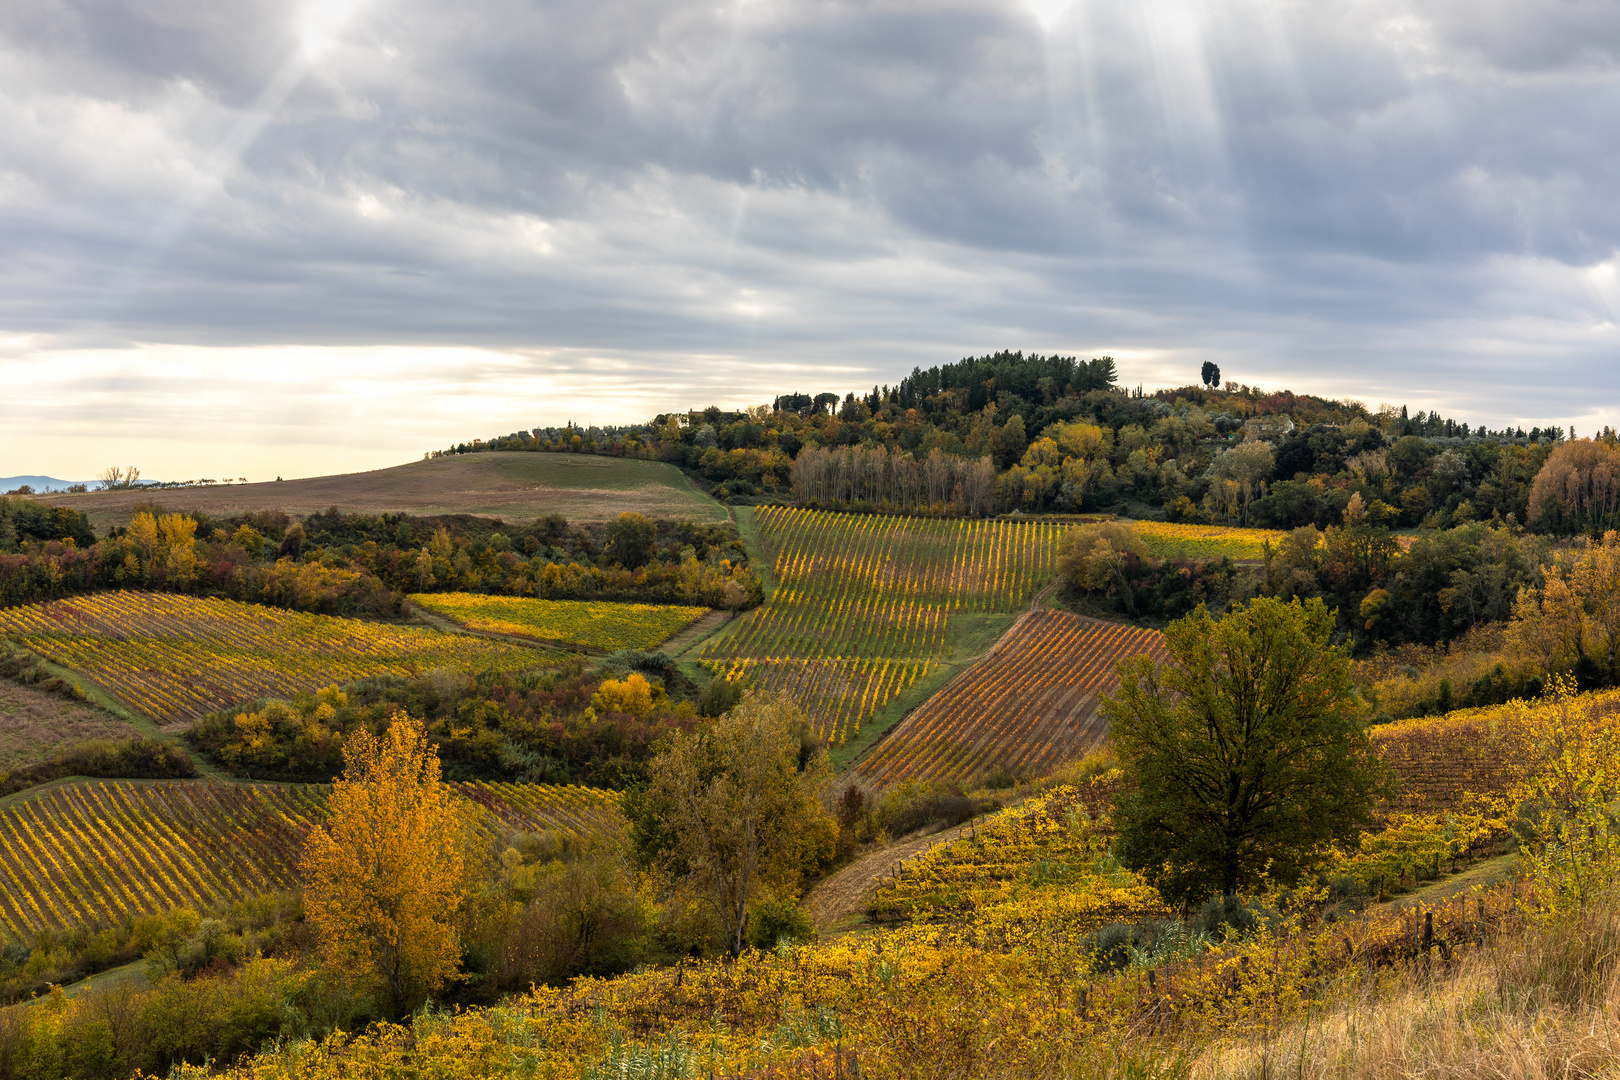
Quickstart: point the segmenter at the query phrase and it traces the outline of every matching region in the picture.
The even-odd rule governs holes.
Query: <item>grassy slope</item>
[[[0,680],[0,773],[43,761],[58,750],[75,743],[93,739],[118,739],[144,733],[125,720],[91,704],[72,700],[33,687]]]
[[[1614,1020],[1620,1009],[1620,910],[1610,898],[1570,918],[1528,927],[1465,950],[1453,963],[1415,964],[1373,980],[1362,976],[1331,988],[1325,1002],[1287,1017],[1285,1023],[1244,1039],[1166,1048],[1158,1056],[1159,1075],[1197,1076],[1205,1080],[1255,1080],[1262,1077],[1297,1077],[1301,1080],[1379,1080],[1392,1077],[1513,1077],[1518,1078],[1611,1077],[1620,1073],[1620,1036]]]
[[[570,454],[502,452],[433,459],[375,471],[286,481],[202,488],[50,495],[41,500],[87,512],[98,532],[127,521],[138,503],[153,500],[173,510],[196,510],[219,516],[258,510],[280,510],[300,516],[335,506],[341,510],[374,514],[389,511],[418,515],[469,514],[524,520],[553,513],[578,521],[607,520],[628,509],[654,517],[716,522],[726,519],[726,507],[698,491],[684,474],[668,463]]]
[[[763,544],[758,534],[754,507],[734,507],[731,513],[738,530],[739,538],[748,554],[750,563],[760,572],[765,599],[769,599],[775,590],[776,583],[771,562],[766,556]]]
[[[41,658],[42,665],[52,674],[79,687],[91,703],[134,729],[133,733],[162,741],[178,747],[190,758],[202,777],[224,780],[229,778],[178,737],[178,731],[190,727],[189,722],[170,731],[165,731],[156,721],[130,708],[79,672]]]

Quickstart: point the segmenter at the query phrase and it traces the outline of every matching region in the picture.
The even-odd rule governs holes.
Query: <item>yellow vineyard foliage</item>
[[[287,697],[338,681],[351,681],[378,674],[415,675],[437,668],[520,670],[551,662],[533,648],[410,626],[397,626],[184,595],[115,592],[0,610],[0,634],[18,641],[51,660],[83,674],[134,709],[162,722],[199,718],[209,712],[262,697]]]
[[[735,961],[693,963],[536,991],[497,1008],[421,1016],[408,1030],[380,1027],[360,1037],[279,1048],[242,1064],[243,1077],[295,1080],[361,1075],[589,1077],[662,1074],[825,1076],[856,1056],[863,1076],[1065,1074],[1079,1049],[1225,1036],[1268,1029],[1315,1006],[1343,979],[1363,988],[1388,964],[1421,956],[1426,941],[1453,954],[1548,907],[1567,906],[1612,885],[1620,861],[1606,817],[1620,758],[1620,694],[1561,695],[1402,727],[1394,735],[1497,731],[1505,745],[1526,748],[1510,783],[1490,773],[1491,792],[1462,792],[1447,802],[1471,810],[1395,811],[1384,830],[1344,857],[1364,869],[1422,858],[1500,824],[1492,810],[1513,811],[1525,832],[1524,859],[1536,876],[1531,883],[1455,898],[1425,912],[1399,910],[1347,921],[1319,923],[1306,914],[1278,914],[1247,939],[1212,941],[1200,953],[1112,974],[1098,968],[1089,931],[1102,920],[1155,914],[1152,898],[1107,859],[1090,792],[1062,788],[980,824],[910,864],[880,891],[874,910],[891,924],[831,942],[746,953]]]
[[[1054,572],[1060,525],[1048,522],[971,521],[852,514],[761,506],[755,519],[777,586],[765,604],[704,644],[702,655],[718,671],[734,676],[745,673],[759,688],[788,691],[816,723],[818,735],[837,745],[855,736],[869,715],[931,672],[945,648],[947,620],[958,613],[1017,611]]]
[[[564,600],[549,600],[465,593],[411,594],[411,602],[458,622],[470,629],[606,649],[649,649],[663,642],[707,612],[703,607]]]
[[[1131,522],[1133,530],[1146,542],[1150,554],[1157,558],[1190,559],[1216,559],[1227,557],[1237,560],[1253,561],[1264,559],[1267,543],[1275,547],[1287,533],[1277,530],[1149,521]]]
[[[204,781],[151,781],[81,780],[15,797],[0,809],[0,940],[30,942],[42,929],[99,928],[180,907],[202,909],[294,887],[305,833],[327,816],[327,785],[226,784]],[[574,786],[467,782],[451,785],[473,808],[475,826],[489,839],[508,830],[550,830],[581,836],[626,827],[616,792]]]

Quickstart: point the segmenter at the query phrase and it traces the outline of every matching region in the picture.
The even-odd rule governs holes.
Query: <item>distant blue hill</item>
[[[73,484],[80,483],[94,485],[95,481],[69,481],[48,476],[30,475],[17,476],[0,478],[0,494],[25,485],[31,486],[37,493],[47,489],[64,490]]]

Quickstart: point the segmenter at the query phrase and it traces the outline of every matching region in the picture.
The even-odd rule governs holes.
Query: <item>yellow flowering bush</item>
[[[623,680],[605,679],[592,695],[592,707],[599,711],[628,713],[638,716],[644,716],[660,703],[667,704],[668,698],[662,687],[654,688],[645,677],[638,672],[632,672]]]

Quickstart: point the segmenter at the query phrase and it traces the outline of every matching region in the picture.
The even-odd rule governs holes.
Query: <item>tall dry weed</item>
[[[1620,1076],[1620,902],[1612,902],[1545,923],[1470,954],[1454,965],[1411,969],[1394,976],[1345,987],[1328,1007],[1278,1031],[1271,1037],[1207,1050],[1193,1060],[1187,1074],[1196,1080],[1266,1080],[1287,1077],[1303,1080],[1385,1080],[1389,1078],[1508,1078],[1532,1080]]]

